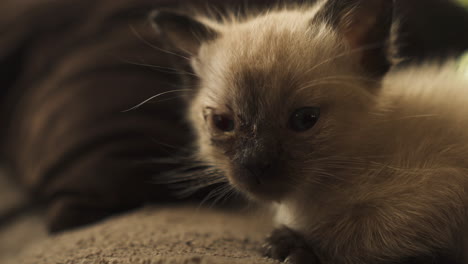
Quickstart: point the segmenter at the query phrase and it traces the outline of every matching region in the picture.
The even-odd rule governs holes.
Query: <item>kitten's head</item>
[[[197,135],[200,158],[222,170],[234,186],[253,197],[268,200],[279,200],[302,185],[321,181],[324,176],[321,161],[340,152],[340,134],[347,129],[351,129],[361,113],[365,112],[379,84],[378,79],[390,68],[386,56],[386,45],[389,35],[392,17],[392,0],[329,0],[308,8],[281,9],[241,21],[234,19],[217,22],[199,17],[190,17],[167,12],[155,12],[153,17],[157,30],[181,52],[190,57],[189,65],[197,77],[193,80],[198,88],[188,113]]]

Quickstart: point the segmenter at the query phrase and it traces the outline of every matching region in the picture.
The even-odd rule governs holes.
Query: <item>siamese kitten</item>
[[[220,22],[201,17],[191,17],[162,11],[153,13],[154,24],[161,34],[189,58],[187,66],[195,72],[190,81],[198,87],[190,103],[188,115],[196,133],[199,157],[223,172],[233,186],[250,197],[274,205],[280,227],[267,239],[265,252],[268,256],[291,263],[355,264],[404,263],[468,263],[464,254],[467,224],[468,146],[468,81],[456,73],[453,65],[428,65],[387,73],[390,66],[387,54],[392,27],[392,0],[328,0],[306,7],[280,8],[255,17],[239,20],[234,17]]]

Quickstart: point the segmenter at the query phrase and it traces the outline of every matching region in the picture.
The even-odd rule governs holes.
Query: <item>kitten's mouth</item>
[[[278,173],[267,173],[260,175],[253,173],[245,169],[237,169],[228,173],[228,178],[231,184],[237,189],[251,197],[256,199],[268,201],[279,201],[284,196],[287,191],[285,187],[286,185],[280,182],[280,178]]]

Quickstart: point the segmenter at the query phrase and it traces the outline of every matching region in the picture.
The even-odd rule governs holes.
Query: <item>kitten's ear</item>
[[[393,19],[394,0],[329,0],[318,14],[316,18],[323,19],[337,28],[338,31],[343,34],[352,49],[357,51],[361,49],[363,67],[372,74],[381,75],[388,71],[390,64],[388,57],[388,47],[391,37],[391,31]]]
[[[189,54],[190,55],[197,55],[199,51],[200,47],[203,42],[216,39],[220,34],[215,30],[192,17],[169,11],[155,11],[151,12],[150,19],[157,32],[163,35],[170,44],[181,51]]]

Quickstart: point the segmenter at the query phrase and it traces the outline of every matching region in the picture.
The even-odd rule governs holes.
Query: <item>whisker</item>
[[[354,80],[366,82],[375,82],[377,83],[378,81],[368,78],[364,77],[340,75],[336,75],[338,76],[329,76],[317,79],[306,83],[299,87],[295,92],[295,96],[296,96],[301,92],[307,89],[321,85],[328,84],[336,84],[351,85],[347,82],[343,81],[350,80]],[[353,86],[356,87],[358,86]]]
[[[183,183],[187,185],[191,183],[198,182],[196,183],[221,179],[225,180],[223,179],[225,178],[218,176],[220,175],[211,175],[205,174],[203,175],[188,175],[184,176],[180,175],[178,177],[175,175],[170,175],[174,177],[172,177],[164,175],[164,177],[162,176],[152,181],[152,183],[157,184],[170,184]]]
[[[122,111],[122,113],[126,113],[127,112],[132,111],[138,108],[152,100],[153,100],[161,96],[172,93],[181,92],[190,92],[193,90],[189,89],[179,89],[177,90],[173,90],[160,93],[156,95],[152,96],[149,98],[145,100],[137,105],[126,110]]]
[[[212,206],[214,206],[221,203],[221,204],[226,202],[228,198],[228,197],[234,190],[234,189],[230,184],[226,184],[227,187],[226,188],[224,192],[223,192],[213,201]]]
[[[152,183],[157,183],[159,182],[163,184],[178,182],[188,181],[192,180],[212,178],[223,178],[222,174],[218,171],[213,169],[214,170],[206,169],[188,168],[189,169],[181,168],[183,169],[178,169],[158,176],[157,180]]]
[[[146,63],[143,59],[142,62],[138,62],[130,61],[120,57],[118,57],[119,60],[126,63],[133,65],[146,67],[157,70],[159,72],[171,74],[181,75],[185,75],[196,76],[196,75],[190,72],[189,72],[174,68],[161,66]]]
[[[236,189],[232,187],[224,197],[221,201],[221,204],[224,204],[231,199],[236,199],[233,197],[240,195],[240,194]]]
[[[188,180],[184,179],[183,181],[176,181],[169,183],[171,184],[170,186],[174,189],[187,189],[187,187],[192,188],[197,188],[197,189],[219,183],[223,183],[227,180],[221,177],[211,176],[212,177],[201,178],[197,178],[194,180]]]
[[[205,184],[200,184],[188,187],[189,188],[180,188],[183,189],[176,192],[174,194],[181,198],[186,198],[193,195],[194,194],[204,188],[218,184],[221,184],[226,182],[220,181],[213,181]]]
[[[347,86],[353,88],[360,89],[362,88],[358,86],[350,83],[348,82],[341,82],[337,80],[338,81],[332,81],[310,82],[313,83],[309,85],[301,88],[299,92],[303,90],[319,86],[329,84],[340,85]]]
[[[306,71],[306,74],[309,73],[314,70],[321,66],[322,66],[327,63],[346,56],[349,55],[363,51],[368,50],[374,49],[383,45],[382,41],[377,43],[373,43],[366,45],[347,51],[346,51],[335,56],[327,59],[317,64],[313,67]]]
[[[305,86],[311,83],[318,82],[318,81],[335,80],[339,81],[340,80],[356,80],[368,82],[373,82],[378,83],[378,81],[377,80],[361,76],[343,75],[330,75],[332,76],[327,76],[313,80],[304,84]],[[301,89],[302,87],[298,88]]]
[[[220,196],[222,197],[224,195],[232,188],[229,184],[224,184],[220,186],[211,191],[204,199],[200,202],[199,207],[202,207],[206,202],[215,197]],[[213,207],[215,204],[219,199],[215,199],[211,204],[211,205],[207,207]]]
[[[399,120],[414,119],[422,118],[433,117],[440,117],[440,115],[436,114],[420,114],[422,115],[418,115],[404,116],[395,120]]]
[[[181,146],[177,146],[162,142],[152,137],[150,137],[151,142],[155,143],[155,144],[170,148],[170,149],[174,150],[181,151],[188,153],[190,152],[190,150],[189,148],[185,148]]]
[[[191,59],[180,54],[175,53],[168,50],[163,49],[152,44],[142,37],[140,33],[137,31],[133,25],[129,25],[130,28],[134,35],[141,41],[150,47],[156,50],[163,52],[167,54],[176,56],[180,58],[182,58],[188,61],[191,61]]]

